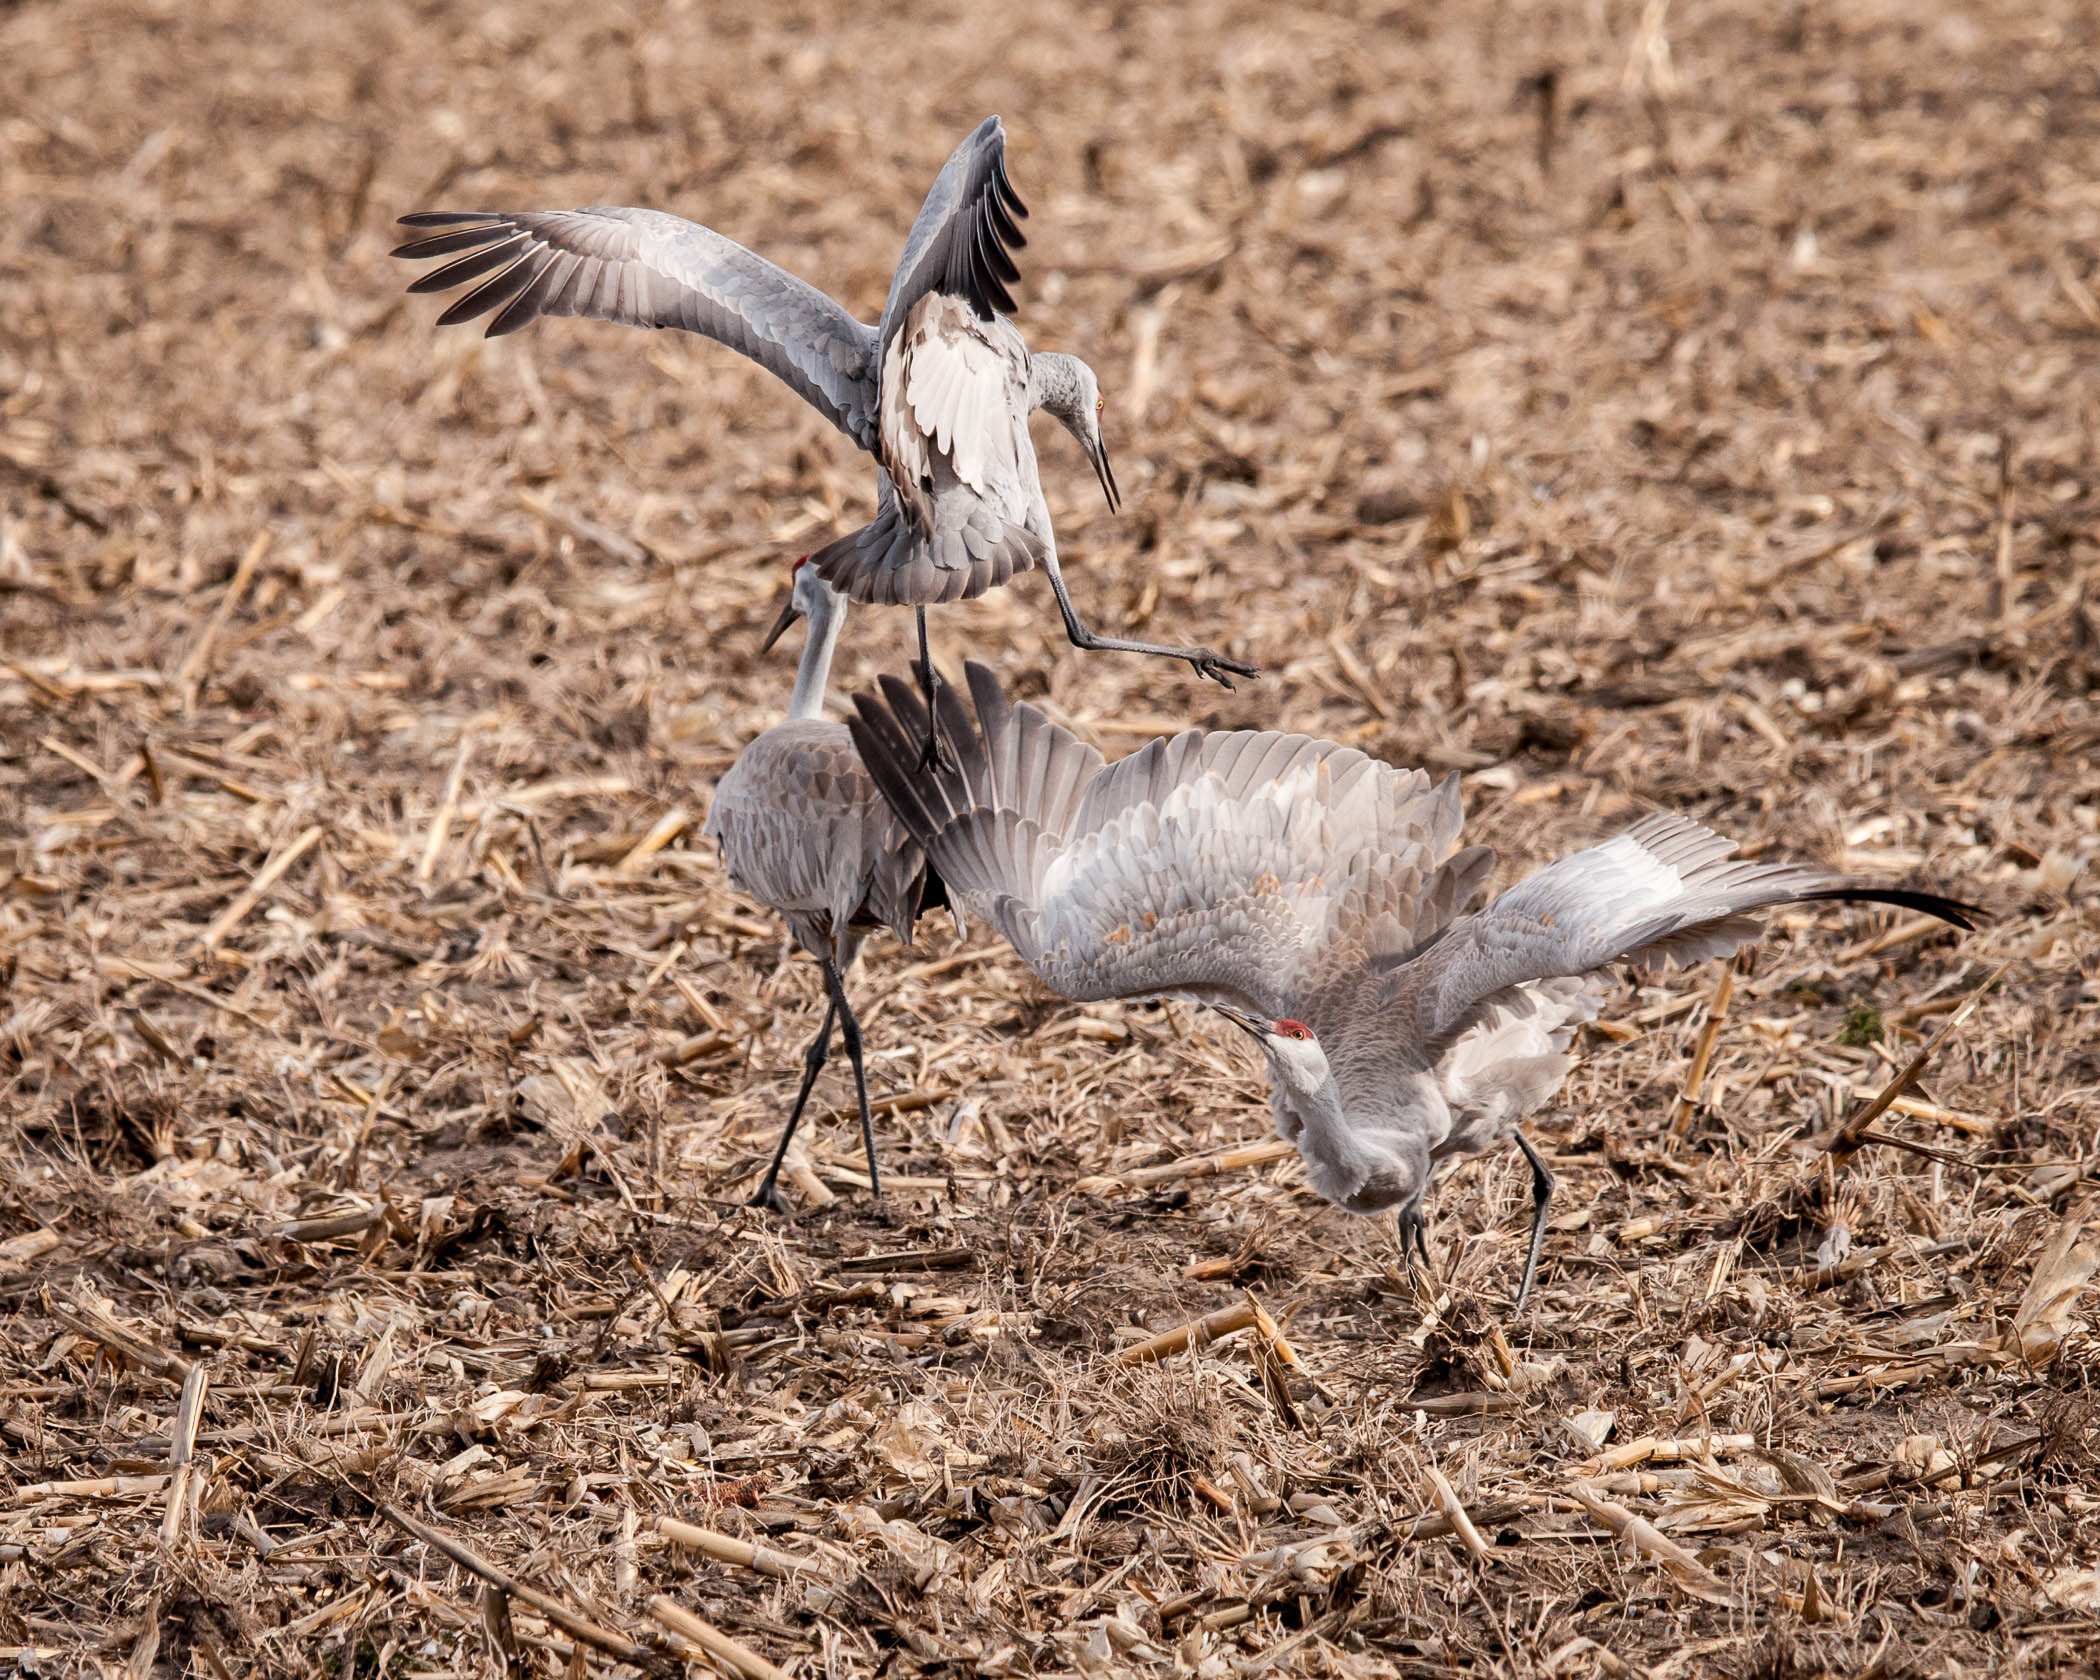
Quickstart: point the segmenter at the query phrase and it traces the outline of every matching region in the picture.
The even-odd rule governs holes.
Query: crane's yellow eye
[[[1105,397],[1097,396],[1097,400],[1096,407],[1098,415],[1105,410]]]
[[[1278,1036],[1296,1040],[1310,1040],[1315,1036],[1304,1023],[1286,1018],[1275,1023],[1275,1030]]]

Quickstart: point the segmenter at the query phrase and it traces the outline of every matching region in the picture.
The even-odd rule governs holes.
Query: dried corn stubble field
[[[695,8],[27,4],[1,7],[0,637],[0,1649],[122,1674],[493,1674],[672,1664],[698,1617],[796,1674],[2069,1671],[2100,1625],[2089,1274],[2095,1095],[2095,540],[2100,145],[2084,6],[1633,7],[1325,9],[1276,34],[1265,5],[1030,10],[1006,39],[969,9],[808,6],[763,25]],[[820,994],[696,836],[713,778],[782,705],[793,653],[752,656],[789,559],[869,506],[866,465],[770,378],[710,344],[561,321],[491,345],[404,296],[389,220],[412,207],[647,202],[702,217],[874,313],[909,216],[951,141],[989,108],[1006,114],[1029,221],[1023,325],[1101,368],[1128,516],[1107,517],[1074,449],[1046,438],[1045,470],[1079,599],[1100,625],[1229,645],[1268,675],[1230,695],[1164,666],[1066,648],[1039,578],[935,620],[946,658],[973,647],[1116,753],[1179,723],[1302,727],[1466,777],[1471,825],[1519,870],[1661,803],[1768,847],[1979,898],[1994,919],[1968,938],[1870,910],[1789,915],[1718,1011],[1712,969],[1622,995],[1539,1134],[1563,1184],[1539,1296],[1510,1318],[1527,1183],[1513,1156],[1451,1172],[1432,1208],[1446,1299],[1409,1292],[1389,1228],[1326,1208],[1273,1156],[1213,1176],[1170,1166],[1265,1134],[1251,1058],[1192,1010],[1061,1006],[985,938],[876,949],[861,977],[891,1196],[870,1207],[833,1073],[793,1219],[743,1211]],[[1815,1143],[1939,1033],[1923,1077],[1846,1158]],[[841,687],[902,664],[909,619],[869,612],[848,629]],[[1247,1305],[1270,1317],[1158,1363],[1113,1358],[1151,1333]],[[488,1596],[456,1549],[532,1590]],[[769,1552],[667,1535],[666,1517]]]

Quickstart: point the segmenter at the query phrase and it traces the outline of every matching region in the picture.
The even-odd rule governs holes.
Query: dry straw
[[[2100,1570],[2092,1341],[2096,754],[2100,747],[2091,167],[2072,7],[1645,7],[1471,8],[1035,7],[1005,35],[974,11],[557,7],[71,6],[1,5],[0,432],[0,1666],[147,1675],[976,1674],[1854,1673],[1897,1662],[2051,1674],[2089,1661]],[[404,209],[633,202],[681,209],[828,281],[870,318],[930,168],[996,102],[1031,215],[1020,295],[1030,338],[1100,369],[1126,515],[1111,519],[1077,453],[1046,433],[1042,466],[1073,591],[1103,630],[1217,644],[1266,668],[1231,695],[1158,663],[1068,651],[1039,577],[937,615],[935,654],[973,653],[1117,754],[1175,728],[1289,725],[1463,778],[1469,830],[1519,870],[1665,805],[1789,855],[1982,899],[1993,920],[1972,937],[1878,911],[1791,909],[1748,969],[1671,974],[1613,997],[1536,1135],[1560,1183],[1536,1300],[1508,1315],[1529,1201],[1514,1155],[1452,1170],[1433,1197],[1434,1296],[1408,1287],[1389,1227],[1321,1204],[1271,1127],[1248,1050],[1193,1008],[1055,1003],[981,932],[869,948],[863,1001],[888,1201],[869,1205],[842,1073],[826,1073],[786,1219],[742,1208],[795,1083],[822,992],[697,836],[715,777],[782,706],[793,652],[753,657],[792,558],[867,514],[868,464],[768,376],[695,339],[556,320],[500,342],[442,331],[384,253]],[[835,688],[905,665],[910,615],[871,607],[847,626]]]

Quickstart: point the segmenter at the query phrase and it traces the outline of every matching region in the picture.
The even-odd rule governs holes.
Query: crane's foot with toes
[[[955,768],[941,746],[937,727],[928,731],[918,762],[918,769],[921,774],[932,775],[945,774]]]
[[[1215,682],[1228,691],[1233,691],[1235,687],[1232,676],[1250,680],[1258,679],[1262,672],[1258,666],[1199,649],[1187,657],[1195,674]]]
[[[1397,1219],[1397,1227],[1409,1284],[1422,1296],[1434,1296],[1436,1280],[1434,1266],[1426,1246],[1426,1221],[1419,1204],[1402,1210]]]

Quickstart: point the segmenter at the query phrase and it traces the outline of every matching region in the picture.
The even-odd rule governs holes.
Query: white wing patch
[[[1719,863],[1734,851],[1734,843],[1688,820],[1658,814],[1600,844],[1557,860],[1496,899],[1493,910],[1538,917],[1545,926],[1563,929],[1567,937],[1606,936],[1634,927],[1651,914],[1678,907],[1691,887],[1730,883],[1738,876],[1755,876],[1758,866]]]
[[[1592,916],[1608,912],[1623,917],[1673,901],[1684,890],[1681,872],[1661,860],[1638,841],[1623,833],[1589,850],[1583,875],[1585,891],[1571,896],[1570,907]]]
[[[996,331],[1002,323],[982,323],[962,300],[933,292],[916,304],[884,353],[881,384],[880,423],[882,447],[901,502],[923,526],[932,520],[931,497],[950,476],[996,509],[1004,509],[1021,482],[1016,425],[1026,378],[1023,361]]]
[[[1439,1159],[1447,1152],[1477,1153],[1491,1146],[1550,1098],[1565,1078],[1573,1061],[1570,1051],[1577,1023],[1594,1019],[1606,989],[1602,981],[1592,978],[1551,980],[1512,988],[1484,1012],[1481,1021],[1455,1040],[1433,1070],[1450,1115],[1447,1135],[1431,1144]]]

